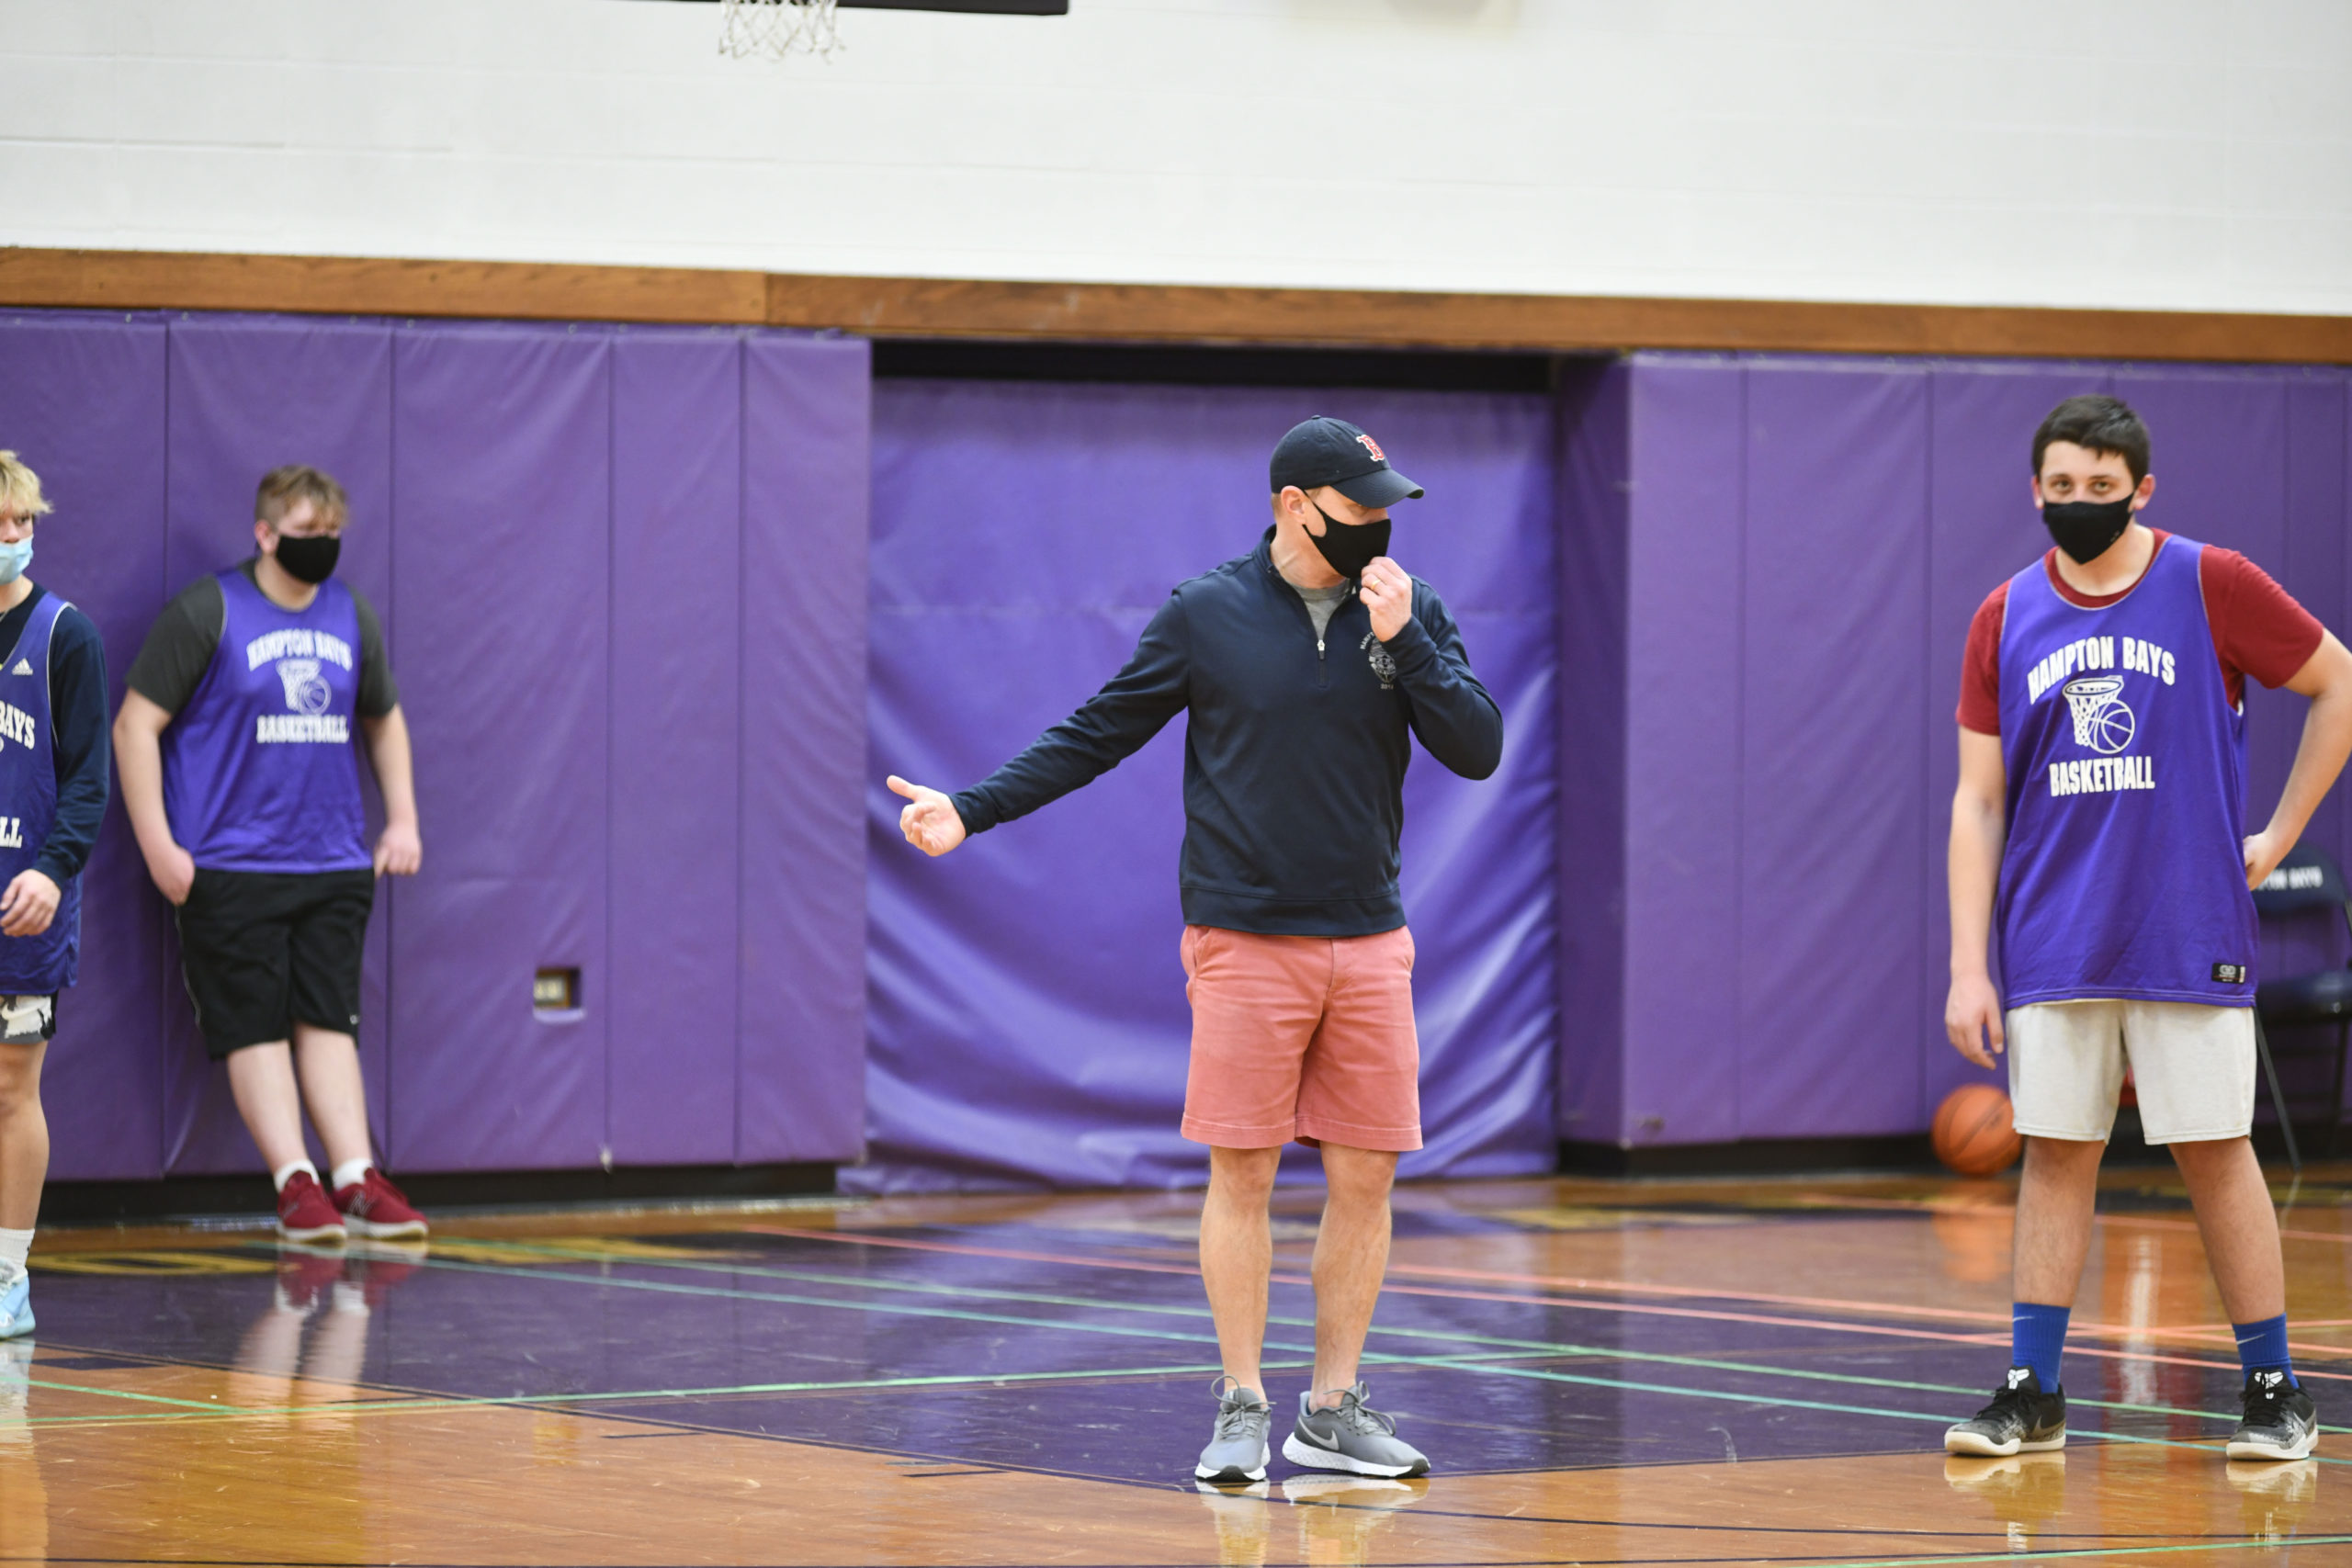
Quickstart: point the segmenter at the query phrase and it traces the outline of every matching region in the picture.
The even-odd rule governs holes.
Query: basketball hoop
[[[760,58],[781,60],[804,52],[826,59],[842,47],[836,26],[836,0],[722,0],[720,53],[735,59]]]

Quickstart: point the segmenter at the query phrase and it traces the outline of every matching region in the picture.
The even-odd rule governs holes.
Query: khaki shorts
[[[2242,1138],[2249,1135],[2254,1100],[2256,1059],[2254,1017],[2250,1009],[2157,1001],[2091,999],[2023,1006],[2007,1013],[2007,1056],[2016,1128],[2020,1134],[2078,1141],[2106,1141],[2111,1131],[2127,1063],[2135,1087],[2144,1138],[2151,1145]]]
[[[1418,1044],[1410,991],[1415,946],[1407,929],[1356,938],[1268,935],[1191,925],[1182,940],[1193,1032],[1182,1134],[1189,1140],[1228,1148],[1276,1148],[1291,1140],[1399,1153],[1421,1147],[1418,1094]]]

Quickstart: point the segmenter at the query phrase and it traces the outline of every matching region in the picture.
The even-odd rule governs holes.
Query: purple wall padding
[[[426,870],[381,890],[370,938],[362,1055],[387,1163],[410,1170],[570,1166],[854,1158],[861,1140],[866,348],[777,333],[20,311],[0,315],[0,438],[41,471],[60,512],[42,526],[37,577],[88,609],[106,637],[116,685],[167,595],[249,551],[253,486],[269,466],[305,460],[336,472],[354,498],[342,570],[383,612],[417,748]],[[59,1179],[254,1170],[257,1160],[188,1018],[165,906],[149,885],[117,803],[88,877],[83,976],[47,1073]],[[578,964],[587,1003],[578,1019],[539,1019],[529,1006],[533,969]],[[784,820],[741,826],[747,806]]]
[[[1881,361],[1641,354],[1569,426],[1571,472],[1588,447],[1595,477],[1570,487],[1569,527],[1626,532],[1623,1019],[1622,1035],[1564,1034],[1564,1136],[1628,1145],[1917,1132],[1952,1085],[1978,1076],[1941,1038],[1948,942],[1942,863],[1956,752],[1952,714],[1967,623],[1983,596],[2046,546],[2026,490],[2032,428],[2060,398],[2079,390],[2113,390],[2141,410],[2154,433],[2153,524],[2247,553],[2336,627],[2347,606],[2346,377],[2313,369]],[[2303,704],[2257,688],[2249,695],[2251,825],[2266,819],[2292,757]],[[2349,827],[2340,788],[2314,818],[2312,840],[2341,856]],[[1608,792],[1586,781],[1563,802],[1566,819],[1608,819]],[[2274,963],[2326,949],[2273,933],[2265,949]],[[1631,501],[1620,521],[1607,485],[1611,446]],[[1570,907],[1580,859],[1562,856]]]
[[[755,333],[29,311],[0,314],[0,439],[40,470],[54,502],[34,573],[101,626],[116,686],[168,593],[244,553],[254,480],[285,460],[331,468],[355,496],[345,571],[383,610],[419,750],[428,869],[385,892],[371,938],[364,1056],[389,1162],[408,1170],[854,1158],[871,1132],[870,1188],[1197,1181],[1201,1151],[1176,1137],[1187,1023],[1176,956],[1181,725],[1090,789],[934,863],[899,840],[888,771],[952,787],[980,776],[1098,686],[1170,584],[1250,546],[1270,441],[1318,405],[1362,418],[1432,493],[1401,513],[1397,553],[1447,595],[1510,735],[1501,774],[1472,784],[1423,760],[1408,779],[1406,894],[1419,940],[1428,1149],[1405,1166],[1419,1175],[1541,1170],[1553,1135],[1623,1145],[1914,1132],[1969,1069],[1942,1041],[1944,859],[1959,657],[1974,605],[2043,544],[2024,488],[2030,429],[2068,391],[2115,389],[2151,420],[2160,525],[2247,552],[2335,627],[2352,611],[2352,382],[2341,370],[1645,355],[1567,370],[1560,397],[887,383],[872,446],[865,345]],[[46,1075],[58,1179],[253,1170],[255,1159],[189,1025],[165,907],[149,886],[117,802],[87,878],[83,976]],[[2301,701],[2256,689],[2250,696],[2252,820],[2266,818],[2295,750]],[[576,1021],[535,1017],[527,986],[540,964],[581,964],[588,1006]],[[2340,937],[2272,929],[2266,965],[2342,962]],[[2313,818],[2312,840],[2345,857],[2352,815],[2339,788]]]
[[[254,489],[261,473],[284,463],[307,462],[334,474],[351,497],[352,518],[337,571],[391,618],[391,337],[382,326],[289,320],[175,316],[170,320],[168,506],[164,579],[166,594],[252,554]],[[256,1157],[233,1106],[223,1067],[208,1061],[178,982],[175,948],[167,962],[164,1016],[164,1160],[168,1174],[214,1174],[251,1169]],[[371,921],[363,998],[362,1055],[376,1138],[384,1141],[387,1078],[385,970],[388,919]],[[137,640],[124,647],[125,671]]]
[[[1858,372],[1838,367],[1755,367],[1747,377],[1740,790],[1738,1111],[1745,1136],[1828,1120],[1836,1132],[1894,1132],[1913,1125],[1919,1092],[1916,1053],[1906,1072],[1853,1047],[1894,1020],[1921,1016],[1916,950],[1928,888],[1919,847],[1928,824],[1925,793],[1880,781],[1923,782],[1929,690],[1926,673],[1927,378],[1924,370]]]
[[[388,901],[393,955],[392,1026],[399,1042],[386,1111],[403,1164],[439,1170],[592,1166],[605,1145],[607,752],[612,409],[609,337],[494,327],[397,336],[395,344],[395,665],[410,684],[403,700],[415,746],[419,813],[429,835],[424,870]],[[532,975],[543,965],[581,968],[584,1003],[575,1015],[540,1017],[532,1009]]]
[[[733,333],[635,332],[616,341],[613,353],[613,496],[609,766],[611,902],[608,908],[608,1143],[618,1164],[727,1164],[735,1158],[741,644],[741,345]]]
[[[1619,1125],[1579,1123],[1567,1130],[1577,1139],[1716,1142],[1735,1137],[1739,1027],[1739,727],[1743,562],[1735,532],[1744,502],[1744,465],[1738,460],[1745,412],[1744,381],[1702,360],[1657,365],[1636,361],[1629,368],[1628,535],[1623,1031],[1620,1061],[1577,1062],[1567,1072],[1612,1071],[1623,1078]]]
[[[1090,788],[933,862],[902,842],[888,773],[951,789],[980,777],[1088,696],[1124,661],[1145,621],[1174,583],[1250,548],[1265,524],[1265,456],[1283,429],[1322,408],[1367,425],[1430,496],[1399,508],[1396,557],[1436,585],[1460,620],[1474,664],[1503,706],[1509,741],[1501,773],[1473,784],[1421,756],[1408,778],[1405,895],[1417,936],[1426,1150],[1404,1163],[1418,1175],[1531,1172],[1550,1166],[1555,1003],[1554,421],[1544,397],[886,381],[876,389],[871,701],[870,1165],[844,1177],[865,1189],[1033,1184],[1166,1186],[1201,1180],[1205,1151],[1178,1137],[1189,1028],[1179,961],[1182,720]]]
[[[2285,554],[2278,575],[2283,586],[2343,636],[2351,608],[2352,549],[2346,548],[2346,526],[2326,526],[2331,518],[2352,522],[2352,497],[2347,497],[2348,445],[2347,378],[2337,371],[2299,373],[2286,378],[2287,461]],[[2263,972],[2280,976],[2344,964],[2352,947],[2331,921],[2278,921],[2266,940]],[[2341,787],[2321,803],[2307,834],[2337,852],[2352,849],[2352,812]],[[2263,727],[2262,739],[2278,748],[2269,766],[2291,765],[2291,745],[2300,733],[2299,702],[2289,695],[2285,712]],[[2279,695],[2263,693],[2258,716],[2280,704]],[[2256,789],[2269,776],[2256,770]]]
[[[1561,381],[1561,464],[1558,540],[1561,647],[1559,688],[1560,1033],[1556,1092],[1562,1136],[1574,1137],[1584,1128],[1615,1129],[1623,1120],[1623,1073],[1590,1069],[1595,1061],[1615,1062],[1623,1034],[1626,974],[1626,812],[1628,488],[1624,485],[1632,369],[1624,361],[1588,361],[1566,366]]]
[[[84,609],[105,637],[116,698],[131,652],[164,600],[166,333],[159,318],[112,313],[0,313],[0,446],[16,450],[39,472],[55,512],[38,526],[33,578]],[[117,798],[85,876],[80,986],[61,1006],[61,1032],[45,1061],[43,1101],[52,1138],[51,1176],[57,1179],[152,1179],[163,1172],[165,977],[170,962],[164,905],[153,892]]]
[[[865,804],[870,347],[864,340],[761,336],[746,341],[744,374],[742,852],[740,881],[741,986],[737,1159],[852,1161],[863,1154],[865,1002]]]

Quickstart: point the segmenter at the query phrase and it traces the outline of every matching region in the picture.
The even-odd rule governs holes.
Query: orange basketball
[[[2014,1128],[2011,1103],[2007,1096],[1993,1085],[1973,1082],[1953,1089],[1938,1107],[1931,1126],[1931,1141],[1937,1157],[1951,1169],[1963,1176],[1983,1177],[1998,1173],[2018,1160],[2023,1143]]]

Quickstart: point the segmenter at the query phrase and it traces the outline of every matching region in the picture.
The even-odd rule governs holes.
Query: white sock
[[[287,1184],[297,1172],[309,1173],[315,1181],[318,1178],[318,1171],[311,1162],[304,1158],[290,1163],[272,1172],[272,1179],[277,1190],[282,1191]]]
[[[18,1230],[0,1228],[0,1272],[23,1269],[26,1264],[29,1247],[35,1233],[31,1228]]]
[[[344,1188],[361,1182],[367,1171],[372,1168],[372,1159],[364,1156],[336,1165],[333,1171],[333,1190],[339,1191]]]

